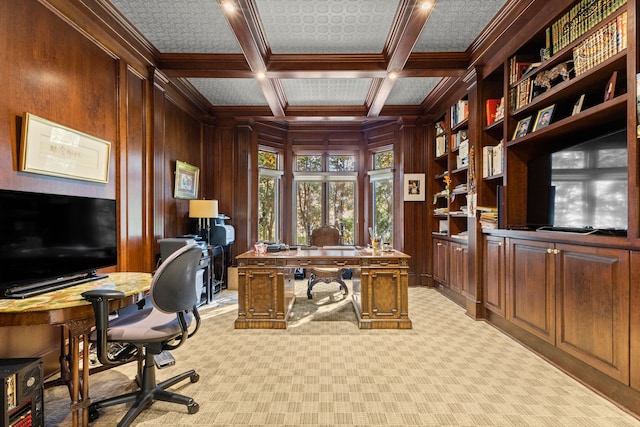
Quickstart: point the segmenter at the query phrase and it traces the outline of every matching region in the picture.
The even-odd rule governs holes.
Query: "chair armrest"
[[[115,365],[121,363],[114,363],[106,356],[107,352],[107,336],[109,309],[109,301],[126,297],[123,292],[111,289],[102,288],[86,291],[81,294],[83,298],[92,303],[95,318],[97,339],[96,340],[98,357],[104,365]]]

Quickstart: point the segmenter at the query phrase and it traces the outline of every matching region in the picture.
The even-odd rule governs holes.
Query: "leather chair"
[[[309,274],[307,292],[308,299],[312,299],[312,289],[314,285],[320,282],[329,283],[335,282],[340,284],[340,287],[346,296],[348,293],[348,289],[343,279],[343,275],[346,269],[342,268],[309,268]],[[340,230],[329,225],[324,225],[315,229],[309,233],[309,245],[321,247],[328,246],[341,246],[343,242],[342,234]]]
[[[196,332],[200,324],[200,318],[197,307],[203,285],[196,282],[196,274],[202,250],[197,244],[190,244],[182,247],[173,253],[162,263],[154,274],[149,293],[152,306],[138,310],[109,321],[109,300],[125,297],[122,292],[103,288],[85,292],[81,295],[92,303],[96,320],[96,329],[92,334],[91,339],[96,345],[98,358],[104,366],[114,366],[144,358],[144,364],[138,378],[140,390],[93,403],[89,406],[89,417],[92,422],[99,417],[98,409],[122,403],[133,402],[132,406],[117,426],[121,427],[128,426],[142,411],[147,409],[156,399],[185,405],[190,414],[198,412],[199,406],[192,398],[165,390],[188,377],[192,383],[199,381],[199,376],[193,369],[159,383],[156,382],[155,367],[155,355],[178,347]],[[122,345],[122,350],[116,356],[110,350],[114,343]],[[195,319],[195,327],[190,326]]]

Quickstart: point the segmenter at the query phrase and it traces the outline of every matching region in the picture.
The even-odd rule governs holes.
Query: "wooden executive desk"
[[[397,251],[386,252],[354,247],[334,248],[324,248],[283,251],[257,255],[250,251],[238,256],[238,317],[235,322],[235,328],[240,329],[252,328],[285,329],[290,312],[295,300],[294,287],[294,272],[296,268],[323,267],[340,267],[353,269],[352,299],[360,328],[367,329],[410,329],[412,325],[408,315],[408,264],[409,256]]]
[[[124,292],[125,298],[112,301],[111,310],[116,310],[133,304],[145,297],[151,285],[151,273],[109,273],[107,278],[78,285],[25,299],[0,299],[0,326],[28,326],[48,324],[63,327],[63,341],[61,345],[60,368],[61,381],[69,386],[71,401],[70,407],[73,426],[77,427],[81,421],[83,427],[88,425],[89,387],[89,335],[94,324],[94,312],[91,304],[82,298],[81,293],[91,289],[109,287]],[[27,357],[32,355],[21,355]]]

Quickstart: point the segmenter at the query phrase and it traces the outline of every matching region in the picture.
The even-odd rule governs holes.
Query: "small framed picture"
[[[572,114],[573,115],[575,115],[581,112],[582,110],[583,105],[585,97],[585,94],[582,94],[579,98],[575,103],[573,107]]]
[[[426,189],[425,184],[425,174],[404,174],[404,201],[424,201]]]
[[[180,199],[197,199],[199,178],[199,168],[182,161],[176,160],[174,197]]]
[[[525,136],[528,132],[531,120],[532,120],[532,116],[528,116],[528,117],[521,120],[518,123],[512,139],[516,139]]]
[[[554,104],[539,111],[533,128],[533,131],[544,128],[550,124],[553,111],[556,105]]]
[[[617,71],[614,71],[608,82],[606,86],[604,97],[605,102],[610,100],[614,98],[615,94],[616,83],[617,77]]]

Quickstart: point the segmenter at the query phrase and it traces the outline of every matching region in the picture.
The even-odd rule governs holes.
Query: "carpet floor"
[[[237,292],[221,291],[210,305],[202,307],[203,323],[199,333],[173,353],[176,365],[158,371],[159,381],[193,367],[201,375],[198,383],[182,382],[171,389],[192,397],[201,405],[198,413],[189,416],[184,406],[156,402],[133,422],[135,426],[424,426],[584,426],[603,427],[640,426],[640,421],[564,373],[488,324],[470,319],[461,308],[433,289],[418,287],[409,288],[409,313],[414,327],[410,330],[359,330],[350,298],[337,290],[337,284],[315,286],[313,300],[306,299],[304,286],[299,286],[290,324],[287,330],[237,330],[232,326],[237,315]],[[130,364],[91,375],[91,399],[95,400],[135,389],[135,365]],[[64,386],[45,390],[45,426],[66,426],[71,424],[68,393]],[[124,404],[103,410],[93,426],[115,426],[126,410]]]

